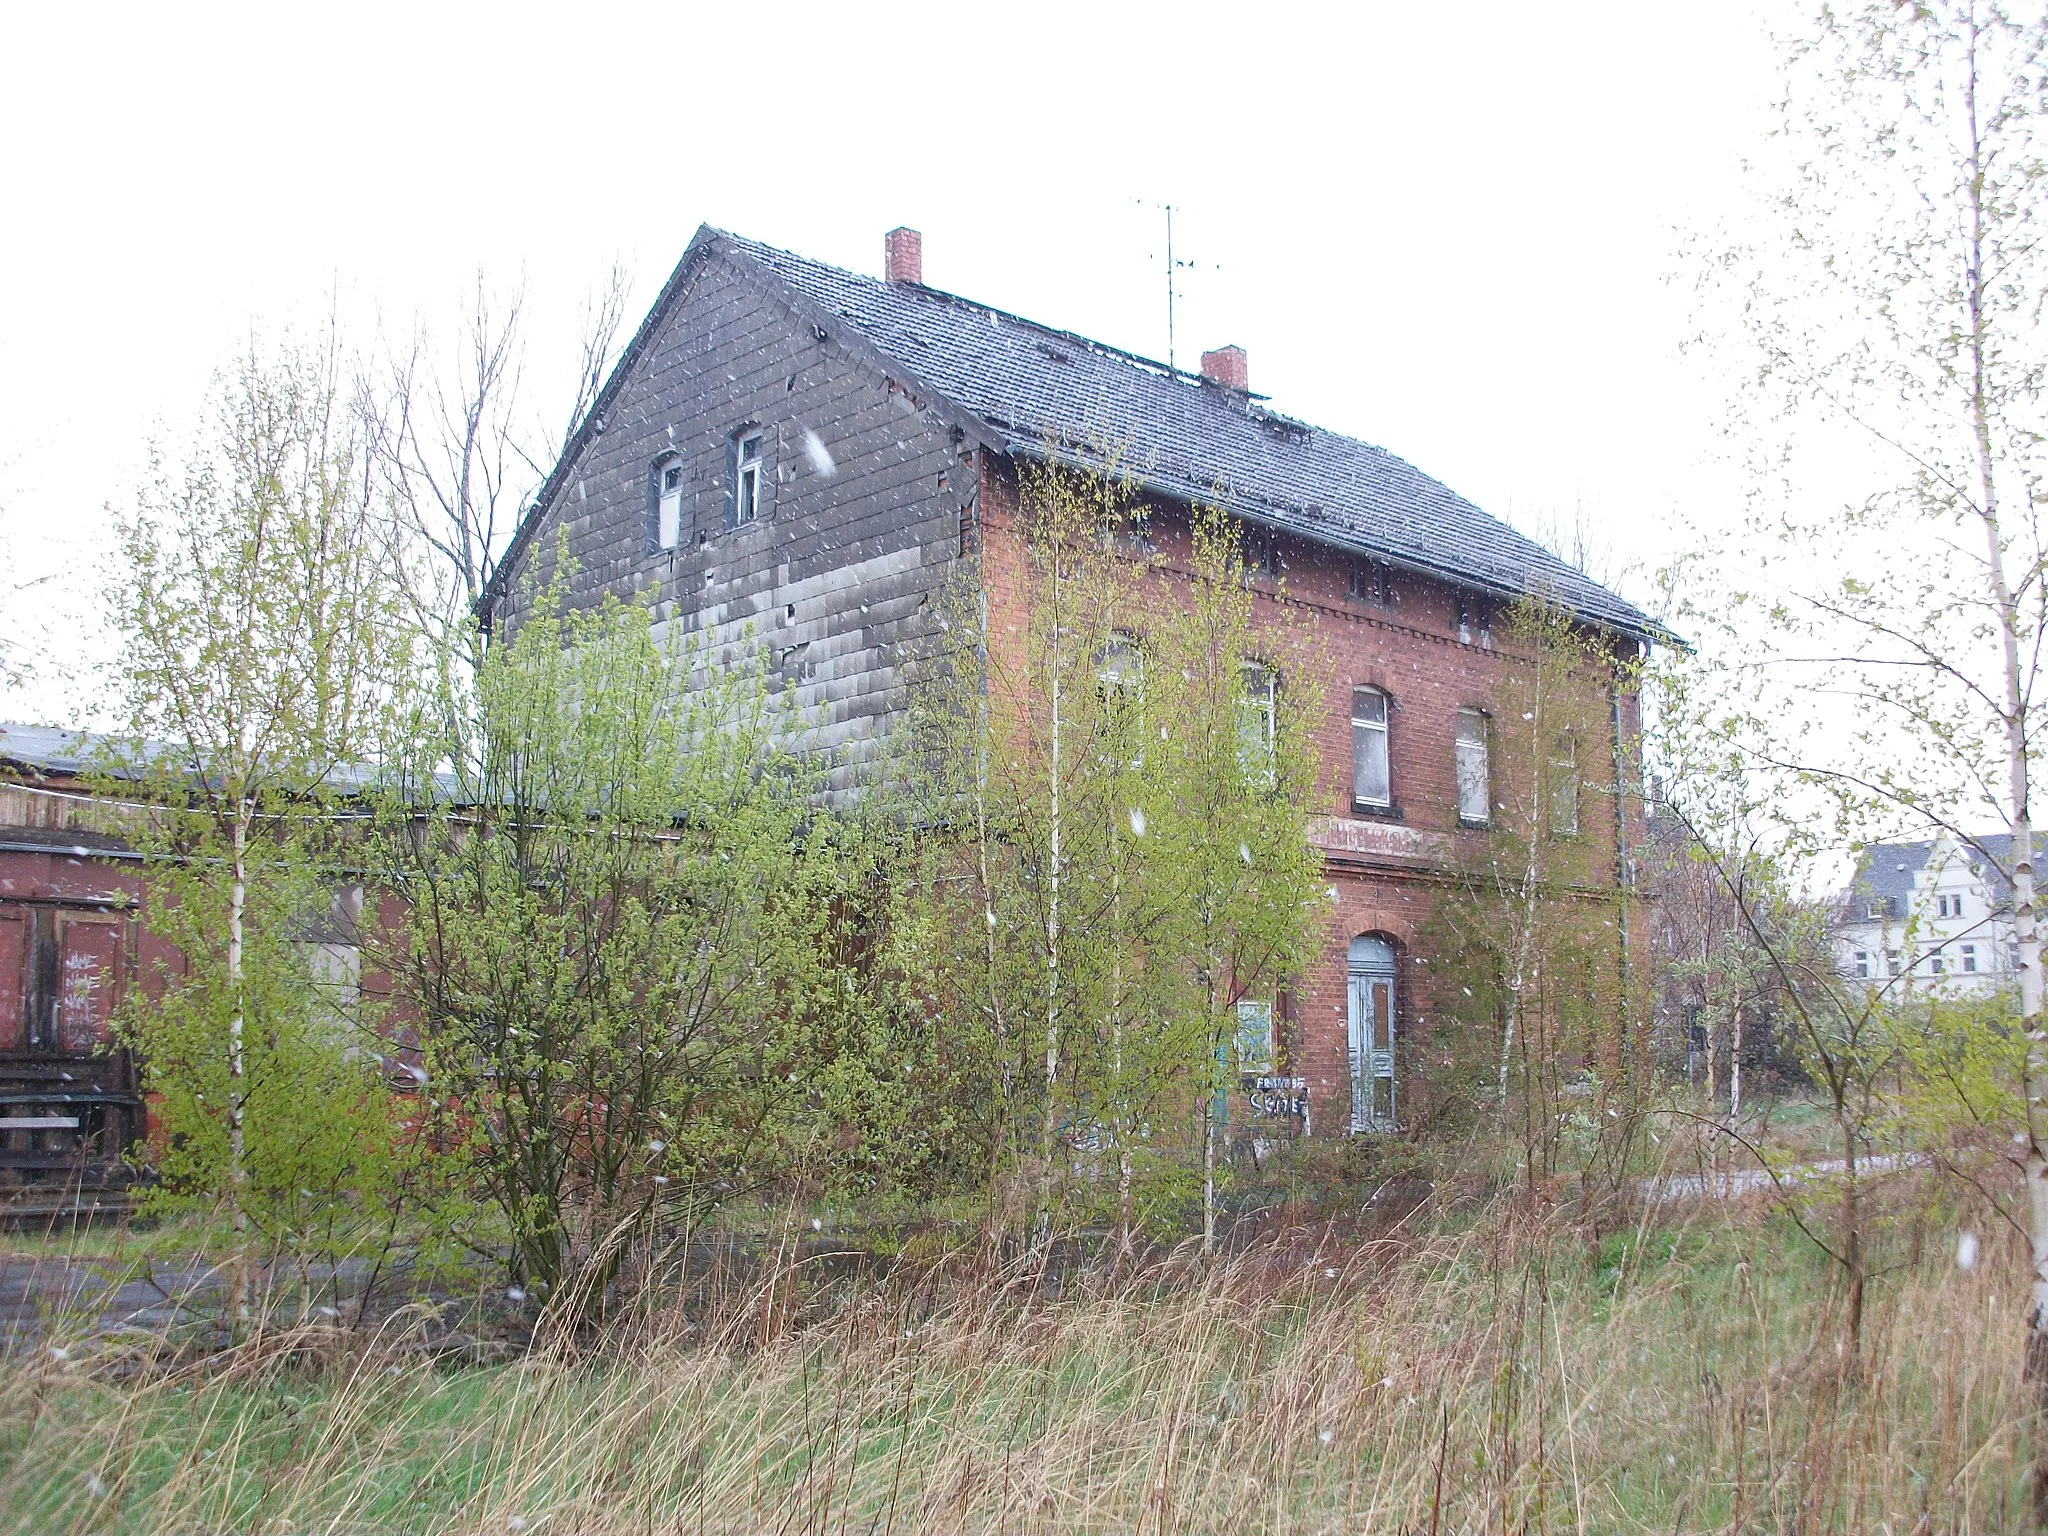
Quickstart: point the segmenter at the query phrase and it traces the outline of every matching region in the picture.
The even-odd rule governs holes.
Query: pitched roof
[[[794,307],[836,330],[850,329],[901,376],[970,418],[975,437],[1006,453],[1096,463],[1109,447],[1121,471],[1176,499],[1217,504],[1240,516],[1465,585],[1509,595],[1540,594],[1597,623],[1640,637],[1671,638],[1640,610],[1400,458],[1381,448],[1274,413],[1257,396],[940,290],[853,273],[707,227],[701,228],[592,411],[599,418],[703,253],[716,250],[768,279]],[[535,506],[548,506],[586,438],[579,430]],[[509,569],[536,518],[531,513],[500,569]]]
[[[1880,899],[1899,898],[1902,904],[1912,896],[1915,880],[1925,868],[1939,843],[1935,840],[1873,844],[1864,850],[1850,883],[1852,894]],[[2010,852],[2013,844],[2009,833],[1988,833],[1972,837],[1968,843],[1957,845],[1954,857],[1969,868],[1998,903],[2010,900]],[[2048,849],[2048,832],[2036,832],[2037,856]]]

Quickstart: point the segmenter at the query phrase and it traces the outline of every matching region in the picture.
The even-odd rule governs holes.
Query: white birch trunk
[[[1052,657],[1050,684],[1050,767],[1048,897],[1046,928],[1047,948],[1044,1083],[1045,1102],[1041,1146],[1042,1162],[1040,1228],[1041,1240],[1049,1241],[1052,1197],[1053,1161],[1057,1122],[1056,1090],[1059,1066],[1060,1039],[1062,824],[1062,695],[1064,594],[1061,583],[1065,551],[1054,546]]]
[[[1730,1083],[1729,1104],[1729,1118],[1731,1122],[1739,1119],[1742,1103],[1741,1056],[1743,1034],[1742,993],[1738,990],[1731,1010],[1729,1068]]]
[[[2013,920],[2021,994],[2022,1026],[2027,1042],[2024,1090],[2027,1116],[2025,1162],[2029,1238],[2033,1270],[2025,1373],[2039,1396],[2048,1396],[2048,1148],[2044,1148],[2040,1105],[2048,1064],[2043,1038],[2043,991],[2034,892],[2025,676],[2018,607],[2007,571],[2000,513],[1987,374],[1986,259],[1984,155],[1976,94],[1978,73],[1974,22],[1970,64],[1965,83],[1965,107],[1970,146],[1968,191],[1972,221],[1967,244],[1971,423],[1979,478],[1980,510],[1987,542],[1987,571],[2000,631],[2003,696],[2003,735],[2007,761]],[[2044,1491],[2044,1466],[2036,1463],[2035,1484],[2038,1511]]]
[[[247,851],[251,817],[250,802],[244,797],[237,806],[232,843],[232,876],[227,957],[229,985],[233,996],[233,1010],[229,1025],[229,1202],[236,1247],[233,1304],[238,1316],[247,1314],[247,1239],[245,1133],[246,1074],[244,985],[244,929],[247,900]]]

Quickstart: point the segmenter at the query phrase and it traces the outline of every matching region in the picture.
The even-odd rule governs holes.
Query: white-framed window
[[[1887,949],[1885,953],[1886,963],[1886,974],[1891,975],[1899,975],[1902,956],[1900,951],[1896,949]]]
[[[1855,976],[1861,979],[1868,979],[1871,973],[1870,968],[1870,957],[1868,952],[1859,950],[1853,953],[1854,972]]]
[[[655,533],[657,548],[673,549],[679,544],[681,536],[683,498],[685,473],[682,461],[671,459],[656,466],[657,505]]]
[[[1960,948],[1961,971],[1965,973],[1976,973],[1978,968],[1977,950],[1975,944],[1965,943]]]
[[[1559,743],[1551,764],[1550,831],[1554,838],[1575,838],[1579,835],[1580,787],[1576,734],[1567,731]]]
[[[735,526],[744,526],[756,520],[760,512],[762,479],[763,434],[757,430],[746,430],[739,435],[734,445],[733,502],[733,518]]]
[[[1097,657],[1097,680],[1105,696],[1135,697],[1142,685],[1143,662],[1141,644],[1134,635],[1116,631]]]
[[[1943,975],[1945,971],[1945,959],[1943,955],[1937,952],[1929,955],[1929,969],[1931,975],[1938,976]]]
[[[1277,671],[1261,661],[1247,660],[1241,663],[1242,692],[1239,721],[1239,752],[1240,764],[1248,779],[1263,787],[1272,787],[1276,780],[1275,748],[1277,721]]]
[[[1461,822],[1474,827],[1489,823],[1491,810],[1488,722],[1485,713],[1475,707],[1458,710],[1456,719],[1455,768],[1458,814]]]
[[[1392,807],[1390,764],[1390,713],[1388,695],[1375,687],[1358,687],[1353,690],[1352,722],[1353,770],[1353,803],[1356,808],[1386,810]]]

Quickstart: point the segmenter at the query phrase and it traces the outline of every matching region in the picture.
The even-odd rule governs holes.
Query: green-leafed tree
[[[2048,339],[2040,297],[2048,282],[2042,191],[2048,180],[2042,85],[2048,70],[2048,11],[1991,0],[1872,3],[1818,6],[1788,54],[1776,152],[1758,160],[1759,206],[1744,243],[1703,262],[1709,333],[1727,338],[1740,368],[1730,387],[1730,425],[1749,454],[1755,517],[1738,547],[1745,566],[1697,593],[1682,621],[1699,642],[1709,707],[1696,715],[1758,782],[1756,823],[1795,857],[1822,845],[1947,832],[2010,883],[2020,1031],[2036,1042],[2011,1103],[2027,1111],[2014,1125],[2036,1274],[2029,1314],[2029,1381],[2048,1404],[2048,1128],[2039,1111],[2048,1067],[2036,901],[2031,790],[2048,550],[2039,513],[2048,417]],[[2048,1460],[2035,1468],[2036,1518],[2048,1522]],[[1996,848],[1974,838],[1988,824],[2010,839]]]
[[[656,1227],[690,1226],[732,1194],[894,1157],[891,1096],[917,1051],[896,1026],[916,1001],[873,956],[887,916],[887,852],[861,820],[818,813],[822,776],[802,751],[802,723],[752,637],[660,632],[637,603],[565,611],[559,590],[542,593],[515,637],[490,647],[475,677],[473,711],[449,696],[420,701],[418,749],[391,805],[384,851],[411,912],[393,961],[419,1040],[428,1133],[474,1205],[495,1213],[516,1280],[579,1311],[601,1304],[622,1260]]]
[[[1199,507],[1189,525],[1185,580],[1171,577],[1148,643],[1153,666],[1145,700],[1159,731],[1145,746],[1156,762],[1149,776],[1154,812],[1150,882],[1165,898],[1164,914],[1151,946],[1151,965],[1177,986],[1171,1017],[1178,1080],[1190,1091],[1201,1149],[1204,1252],[1214,1251],[1218,1208],[1218,1160],[1226,1130],[1227,1092],[1238,1078],[1239,1004],[1260,1003],[1276,1019],[1276,993],[1312,956],[1328,914],[1320,855],[1308,837],[1321,760],[1314,738],[1315,709],[1327,690],[1327,667],[1302,635],[1278,620],[1260,621],[1248,581],[1238,524],[1213,508]]]
[[[1491,1040],[1489,1062],[1466,1058],[1453,1066],[1468,1082],[1441,1084],[1446,1113],[1483,1082],[1500,1121],[1521,1143],[1525,1173],[1532,1182],[1556,1172],[1570,1133],[1605,1124],[1609,1092],[1630,1084],[1628,966],[1617,898],[1614,841],[1618,806],[1626,788],[1613,747],[1613,690],[1630,686],[1607,641],[1555,605],[1532,596],[1509,605],[1494,625],[1501,677],[1490,711],[1461,711],[1456,748],[1457,817],[1470,834],[1462,889],[1441,908],[1444,986],[1457,986],[1440,1008],[1468,1041]]]
[[[148,854],[145,923],[177,945],[184,964],[132,993],[120,1024],[158,1097],[157,1200],[225,1199],[245,1268],[251,1233],[298,1247],[376,1195],[389,1124],[371,1019],[363,1017],[351,976],[322,958],[349,949],[357,883],[356,796],[390,699],[409,669],[412,651],[362,489],[362,452],[340,398],[334,353],[284,349],[267,358],[253,351],[217,384],[210,420],[178,471],[160,466],[119,529],[119,564],[109,603],[124,640],[119,671],[126,726],[105,767],[142,787],[150,809],[125,823]]]
[[[1128,1243],[1141,1205],[1161,1210],[1199,1163],[1212,1241],[1222,1129],[1211,1111],[1231,1074],[1238,1001],[1271,994],[1298,962],[1322,908],[1304,812],[1315,767],[1303,709],[1320,686],[1292,633],[1257,625],[1232,525],[1212,511],[1198,514],[1188,549],[1158,554],[1129,487],[1108,473],[1039,467],[1020,485],[1024,630],[991,634],[975,604],[963,603],[919,703],[931,821],[948,829],[928,844],[941,870],[929,883],[950,950],[934,972],[955,1039],[971,1035],[983,1053],[985,1102],[1001,1106],[977,1132],[990,1172],[1024,1166],[1041,1237],[1061,1203],[1112,1181],[1117,1225]]]

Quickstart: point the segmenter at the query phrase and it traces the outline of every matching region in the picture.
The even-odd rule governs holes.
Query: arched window
[[[1390,701],[1388,695],[1376,688],[1360,687],[1353,690],[1352,727],[1353,765],[1352,798],[1355,810],[1386,811],[1392,808],[1390,765]]]
[[[1397,1126],[1395,1051],[1397,1016],[1395,947],[1389,939],[1375,933],[1355,936],[1348,945],[1348,1038],[1351,1087],[1351,1130],[1361,1133],[1394,1130]]]
[[[1141,767],[1143,760],[1143,700],[1144,660],[1141,642],[1128,632],[1117,631],[1097,654],[1096,673],[1100,711],[1096,728],[1102,748],[1128,760],[1131,767]]]

